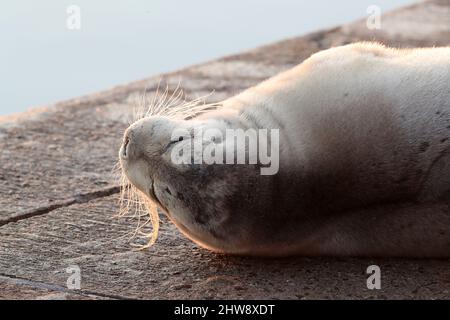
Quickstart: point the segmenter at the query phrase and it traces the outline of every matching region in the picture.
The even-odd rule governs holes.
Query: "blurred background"
[[[286,38],[337,25],[367,16],[367,8],[371,5],[377,5],[384,12],[397,7],[415,2],[411,0],[344,0],[338,1],[316,0],[312,1],[288,0],[232,0],[222,1],[200,0],[181,1],[169,0],[130,0],[126,1],[86,0],[16,0],[3,2],[0,6],[0,37],[1,41],[0,60],[0,115],[23,111],[32,106],[44,105],[90,93],[135,80],[176,69]],[[79,27],[68,27],[68,19],[72,18],[76,11],[66,11],[73,5],[79,9]]]

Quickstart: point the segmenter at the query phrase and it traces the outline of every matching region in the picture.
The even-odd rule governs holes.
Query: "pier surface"
[[[158,299],[208,299],[215,298],[244,299],[294,299],[409,298],[450,299],[450,260],[318,258],[259,259],[218,255],[198,247],[182,236],[173,225],[163,220],[158,241],[151,249],[135,252],[124,236],[136,226],[126,219],[117,219],[112,216],[118,212],[119,186],[111,171],[115,163],[123,132],[134,107],[146,89],[149,93],[155,90],[161,78],[173,88],[180,82],[189,97],[202,96],[214,91],[211,100],[222,100],[299,63],[315,52],[334,46],[365,40],[375,40],[394,47],[450,46],[450,0],[435,0],[423,2],[382,14],[380,30],[369,30],[363,20],[286,40],[170,73],[138,81],[95,94],[10,116],[0,118],[0,299],[100,299],[135,298]],[[381,290],[368,290],[366,268],[374,264],[381,267]],[[81,274],[80,290],[67,287],[69,267],[79,266]]]

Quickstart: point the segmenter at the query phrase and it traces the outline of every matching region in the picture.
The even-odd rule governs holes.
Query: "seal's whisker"
[[[139,98],[135,98],[136,101],[133,108],[133,116],[132,118],[133,120],[141,118],[145,111],[144,109],[145,107],[145,103],[147,87],[144,90],[144,94],[140,96],[140,100],[137,99]]]
[[[183,96],[183,91],[184,90],[180,89],[180,81],[179,81],[176,88],[175,88],[170,97],[164,104],[157,113],[159,115],[164,114],[165,110],[172,107],[177,104]],[[157,114],[153,114],[151,115],[155,115]]]
[[[158,114],[163,115],[165,111],[173,107],[178,104],[183,95],[184,94],[182,89],[176,88],[171,97],[159,112]]]
[[[158,101],[155,105],[153,110],[152,115],[157,114],[161,107],[165,102],[167,98],[168,92],[168,84],[166,84],[166,88],[161,96],[158,100]]]
[[[179,99],[179,94],[177,93],[181,92],[182,94],[182,90],[180,88],[180,83],[179,81],[176,87],[173,91],[170,97],[167,101],[167,103],[163,106],[166,107],[172,103],[172,101],[177,100],[178,97]]]
[[[160,78],[157,86],[156,91],[153,96],[149,106],[147,110],[146,114],[153,114],[154,110],[154,106],[156,102],[159,92],[159,90],[161,82],[162,79]]]

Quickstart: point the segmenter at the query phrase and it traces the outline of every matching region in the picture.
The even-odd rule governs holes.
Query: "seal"
[[[393,49],[374,43],[356,43],[322,51],[313,55],[299,65],[220,103],[217,109],[186,120],[157,115],[147,116],[135,122],[126,130],[119,154],[121,167],[128,180],[147,198],[161,208],[182,233],[201,246],[216,252],[244,255],[269,256],[303,255],[318,256],[450,257],[450,48]],[[202,146],[211,145],[227,148],[226,130],[280,130],[276,157],[280,160],[275,174],[261,174],[262,161],[246,164],[190,163],[174,161],[174,151],[196,143]],[[214,129],[218,135],[210,139],[192,133],[201,130]],[[250,155],[250,147],[235,147],[235,155],[240,152]],[[273,137],[267,140],[269,150],[275,143]],[[178,129],[190,135],[173,136]]]

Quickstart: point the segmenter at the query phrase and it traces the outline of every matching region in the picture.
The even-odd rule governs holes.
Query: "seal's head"
[[[245,217],[235,214],[238,207],[235,203],[239,187],[243,188],[242,175],[258,175],[258,171],[251,165],[237,167],[233,165],[195,163],[195,160],[183,162],[176,156],[180,154],[175,151],[198,144],[204,145],[203,137],[195,135],[195,130],[213,128],[219,135],[230,125],[229,121],[215,119],[189,120],[175,120],[160,116],[150,116],[137,121],[128,128],[125,133],[119,155],[122,170],[128,179],[144,196],[161,208],[175,225],[186,235],[194,241],[211,250],[222,252],[235,252],[237,248],[241,248],[247,242],[248,230]],[[208,141],[218,144],[223,143],[218,136],[216,141],[214,137]],[[190,152],[189,157],[195,157]]]

